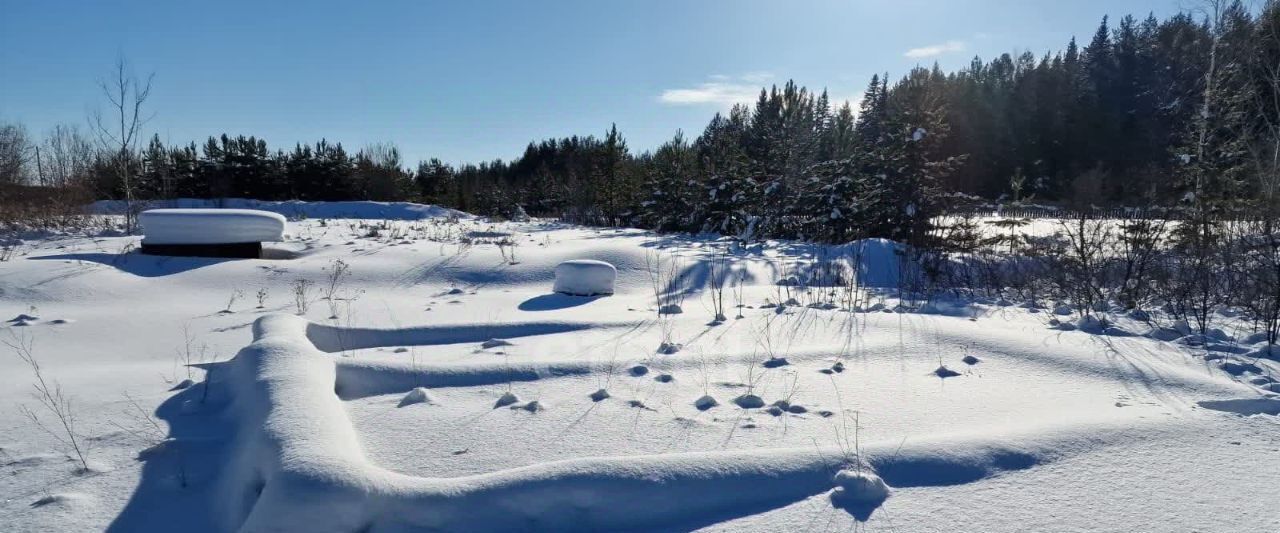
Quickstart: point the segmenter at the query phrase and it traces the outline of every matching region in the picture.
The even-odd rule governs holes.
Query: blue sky
[[[767,85],[791,78],[812,88],[826,87],[835,98],[857,98],[873,73],[887,71],[895,78],[916,64],[958,68],[976,55],[988,58],[1003,52],[1029,50],[1037,54],[1062,48],[1073,34],[1086,43],[1104,14],[1167,15],[1179,9],[1178,1],[1059,0],[664,1],[369,1],[249,2],[0,0],[0,121],[19,121],[39,135],[58,122],[80,124],[100,100],[96,85],[122,53],[140,74],[156,73],[148,130],[171,142],[200,141],[212,133],[253,134],[280,148],[325,137],[354,149],[371,142],[394,142],[411,161],[434,156],[453,162],[512,158],[531,140],[573,134],[601,134],[615,121],[634,151],[653,148],[682,128],[690,137],[699,133],[713,113]]]

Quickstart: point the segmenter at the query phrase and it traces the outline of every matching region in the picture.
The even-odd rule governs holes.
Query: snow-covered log
[[[613,295],[617,275],[616,268],[607,262],[595,260],[580,259],[561,262],[555,269],[555,278],[554,291],[560,293],[583,296],[606,295]]]

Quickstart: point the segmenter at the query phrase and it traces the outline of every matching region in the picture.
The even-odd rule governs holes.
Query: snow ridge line
[[[956,442],[885,443],[863,446],[863,458],[850,457],[837,446],[800,449],[693,453],[567,460],[457,478],[424,478],[395,473],[372,463],[362,451],[360,440],[334,387],[338,382],[337,363],[315,346],[307,333],[320,330],[304,319],[290,315],[269,315],[254,322],[255,341],[240,351],[231,364],[229,384],[233,393],[230,413],[238,420],[234,446],[217,492],[226,529],[250,532],[293,530],[334,532],[427,529],[484,531],[503,530],[609,530],[698,525],[731,514],[754,514],[830,490],[834,473],[853,464],[877,470],[890,485],[902,487],[963,483],[1042,463],[1061,445],[1044,442],[1026,448],[977,439],[957,448]]]

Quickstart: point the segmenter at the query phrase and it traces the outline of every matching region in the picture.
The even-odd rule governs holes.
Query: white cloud
[[[948,53],[959,52],[963,51],[968,47],[964,41],[956,40],[943,43],[910,49],[904,53],[904,57],[916,59],[934,57]]]
[[[658,98],[662,103],[673,105],[700,105],[713,104],[726,107],[739,103],[750,103],[756,99],[763,85],[775,77],[771,72],[757,71],[734,76],[715,74],[708,76],[709,81],[687,88],[665,89]]]
[[[670,89],[664,90],[660,97],[660,102],[676,105],[715,104],[730,105],[754,100],[760,88],[758,86],[718,82],[709,82],[700,84],[692,88]]]

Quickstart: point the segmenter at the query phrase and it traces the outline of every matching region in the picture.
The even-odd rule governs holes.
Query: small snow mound
[[[1247,372],[1256,373],[1261,373],[1262,371],[1260,367],[1251,363],[1238,362],[1234,361],[1225,361],[1219,364],[1221,369],[1231,375],[1238,376]]]
[[[832,502],[840,507],[851,506],[878,506],[890,496],[890,490],[887,484],[877,475],[869,470],[859,469],[844,469],[835,475],[833,481],[836,486],[831,495]]]
[[[1183,333],[1173,328],[1159,327],[1161,328],[1155,328],[1147,334],[1147,337],[1157,340],[1171,342],[1183,337]]]
[[[682,314],[683,310],[681,306],[677,304],[667,304],[660,307],[658,311],[659,314],[668,315],[678,314]]]
[[[512,342],[502,339],[495,339],[497,338],[484,341],[481,345],[482,349],[489,349],[497,347],[513,346]]]
[[[790,365],[789,361],[784,357],[773,357],[761,363],[764,368],[776,368]]]
[[[610,393],[606,389],[602,388],[594,392],[589,395],[589,398],[594,402],[599,402],[604,400],[610,398]]]
[[[437,401],[429,392],[425,387],[416,387],[406,394],[397,405],[397,407],[403,407],[420,403],[430,405],[437,405]]]
[[[1075,323],[1076,328],[1082,331],[1092,333],[1100,333],[1104,331],[1109,327],[1109,322],[1092,315],[1086,315],[1077,320],[1076,325]]]
[[[1258,359],[1269,359],[1280,360],[1280,345],[1267,345],[1250,352],[1246,355],[1246,357]]]
[[[554,292],[580,296],[613,295],[617,273],[616,267],[609,263],[596,260],[580,259],[565,261],[556,266],[555,273]]]
[[[709,395],[705,395],[695,400],[694,405],[699,411],[705,411],[719,405],[719,402],[713,397]]]
[[[764,400],[759,396],[752,394],[745,394],[737,397],[732,400],[735,404],[744,409],[751,409],[763,407],[765,404]]]
[[[539,412],[545,410],[545,406],[538,401],[534,400],[520,406],[512,406],[513,409],[518,409],[533,413]]]
[[[634,399],[626,402],[629,407],[653,411],[654,409],[649,408],[643,401]]]
[[[1241,344],[1249,344],[1249,345],[1261,343],[1266,342],[1268,336],[1267,332],[1256,332],[1248,335],[1241,339]]]
[[[960,373],[950,369],[944,365],[940,365],[940,366],[932,372],[940,378],[948,378],[962,375]]]
[[[1055,307],[1053,312],[1057,315],[1063,316],[1067,316],[1073,314],[1073,309],[1067,305],[1063,304]]]
[[[494,409],[499,408],[511,405],[520,402],[519,398],[513,393],[508,391],[503,394],[495,403]]]

